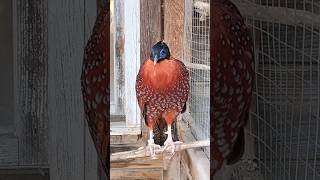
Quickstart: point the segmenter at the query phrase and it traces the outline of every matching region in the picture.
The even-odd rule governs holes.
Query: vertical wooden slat
[[[183,46],[183,41],[184,19],[184,0],[174,0],[176,1],[168,0],[164,0],[164,40],[167,44],[169,46],[172,57],[180,59],[182,58]]]
[[[174,0],[176,1],[168,0],[164,0],[164,23],[163,21],[164,29],[164,41],[166,42],[170,49],[171,56],[173,57],[181,60],[182,56],[183,49],[184,15],[184,0]],[[177,155],[171,162],[168,166],[169,166],[167,171],[166,172],[169,178],[170,177],[177,177],[177,179],[180,179],[180,155]]]
[[[13,121],[14,115],[13,111],[14,105],[14,97],[13,92],[14,80],[13,82],[15,76],[13,70],[13,51],[17,51],[17,48],[11,49],[13,48],[13,42],[16,42],[14,37],[17,33],[16,32],[12,33],[16,26],[12,26],[16,21],[16,11],[13,7],[17,6],[13,5],[11,0],[0,1],[0,6],[3,7],[2,11],[0,13],[0,21],[2,22],[0,30],[0,42],[6,42],[1,44],[0,45],[1,62],[0,69],[0,82],[5,85],[0,87],[0,112],[1,116],[0,125],[0,167],[12,166],[18,164],[18,139],[15,135],[14,120]],[[17,43],[14,43],[16,45]]]
[[[14,8],[14,22],[15,26],[14,51],[14,116],[16,131],[16,135],[18,136],[19,152],[19,165],[48,165],[48,155],[47,151],[48,135],[47,131],[48,127],[47,102],[48,104],[47,93],[47,87],[48,83],[47,78],[47,70],[48,66],[47,57],[48,57],[47,50],[47,1],[23,0],[16,0],[13,2]]]
[[[48,68],[49,77],[48,82],[49,88],[48,92],[49,98],[48,109],[49,113],[50,135],[50,180],[85,180],[85,154],[84,150],[85,135],[82,97],[80,87],[80,76],[84,50],[85,22],[85,0],[49,0],[48,7],[48,40],[49,44],[48,51]]]
[[[110,79],[111,83],[115,87],[112,87],[113,97],[111,107],[110,113],[113,115],[124,115],[124,106],[123,104],[125,100],[124,95],[123,97],[124,91],[124,86],[125,88],[124,81],[125,77],[124,68],[124,16],[124,1],[116,1],[116,0],[112,2],[113,8],[113,15],[111,16],[112,20],[112,28],[113,33],[111,38],[113,38],[112,43],[112,49],[114,54],[111,57],[111,62],[113,62],[111,68],[112,75]]]
[[[84,163],[85,173],[85,180],[97,180],[98,178],[98,159],[97,152],[96,150],[89,131],[87,122],[84,120],[85,141],[84,148],[85,156]],[[84,44],[86,44],[91,34],[95,21],[97,14],[97,4],[95,3],[91,0],[85,0],[85,12],[84,16],[85,20],[84,19],[85,25]]]
[[[130,0],[125,0],[124,3],[124,63],[124,67],[125,79],[124,83],[125,87],[125,104],[126,126],[129,127],[139,127],[141,122],[140,117],[140,109],[138,108],[138,104],[136,99],[135,84],[136,77],[140,66],[140,51],[139,53],[140,45],[140,9],[139,0],[134,1]]]
[[[161,0],[140,0],[140,51],[140,55],[141,63],[146,59],[150,57],[150,50],[153,45],[157,42],[161,40]]]
[[[193,7],[193,0],[184,0],[184,18],[183,41],[183,52],[181,55],[184,62],[191,62],[192,60],[192,25]]]

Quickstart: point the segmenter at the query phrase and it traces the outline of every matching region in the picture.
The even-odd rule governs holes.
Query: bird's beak
[[[154,64],[155,66],[158,60],[158,56],[156,55],[153,62],[154,62]]]

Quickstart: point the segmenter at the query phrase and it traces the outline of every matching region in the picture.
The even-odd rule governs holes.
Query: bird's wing
[[[146,93],[146,89],[145,85],[141,76],[141,68],[138,74],[136,80],[136,86],[135,84],[136,91],[136,95],[138,102],[139,107],[141,112],[141,116],[146,122],[146,98],[147,100]]]
[[[212,70],[212,82],[213,97],[210,101],[214,111],[212,111],[214,120],[211,124],[211,129],[214,133],[212,146],[213,150],[212,156],[214,160],[213,168],[213,172],[221,168],[222,163],[227,160],[230,164],[241,158],[244,141],[243,129],[249,116],[248,116],[252,93],[254,78],[254,59],[253,44],[250,31],[244,23],[244,20],[235,5],[228,0],[215,0],[213,3],[214,13],[212,18],[214,31],[212,37],[213,43],[213,49],[211,52],[212,59],[211,64],[214,68]]]
[[[109,30],[108,25],[110,20],[109,7],[105,6],[100,12],[96,20],[92,34],[85,48],[85,51],[81,77],[81,85],[84,104],[85,114],[89,129],[92,138],[100,160],[104,170],[108,176],[109,167],[107,169],[107,164],[109,161],[109,136],[108,136],[110,129],[109,118],[109,92],[110,86],[108,77],[110,72],[109,51]]]

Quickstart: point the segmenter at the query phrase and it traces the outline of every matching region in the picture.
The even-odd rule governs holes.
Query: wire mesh
[[[185,32],[184,43],[184,57],[183,59],[187,65],[189,69],[190,75],[190,91],[189,106],[191,115],[193,119],[191,126],[191,131],[196,139],[205,139],[209,138],[210,134],[210,129],[209,131],[210,123],[209,109],[210,105],[210,69],[209,40],[209,23],[210,21],[208,9],[204,9],[205,6],[209,8],[209,0],[205,0],[199,1],[191,0],[190,3],[192,3],[192,7],[189,13],[193,16],[186,15],[184,25]],[[196,2],[201,2],[200,6],[197,6]],[[187,14],[189,12],[184,12]]]
[[[316,23],[305,23],[304,18],[311,17],[319,18],[319,0],[250,0],[261,8],[268,7],[271,12],[275,7],[279,11],[294,10],[294,17],[277,17],[277,19],[270,17],[266,14],[265,18],[254,14],[250,15],[250,9],[243,8],[242,14],[245,15],[247,24],[251,27],[255,45],[256,75],[256,85],[254,95],[254,106],[251,113],[251,119],[248,126],[249,132],[249,136],[253,139],[252,145],[245,145],[251,154],[246,153],[245,158],[253,158],[260,176],[250,179],[279,180],[316,180],[320,179],[320,156],[319,129],[320,125],[319,121],[320,95],[320,30],[320,25]],[[248,179],[251,174],[239,173],[239,168],[233,172],[233,179]],[[233,0],[237,4],[245,2],[249,3],[249,0]],[[284,23],[289,18],[298,20],[296,21]]]

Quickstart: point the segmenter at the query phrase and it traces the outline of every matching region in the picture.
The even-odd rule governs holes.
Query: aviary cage
[[[112,147],[120,147],[119,143],[126,144],[134,144],[145,145],[145,141],[141,141],[139,136],[142,131],[142,136],[147,136],[147,132],[144,131],[144,123],[139,116],[140,114],[135,95],[135,80],[139,65],[150,55],[150,49],[158,40],[164,40],[168,45],[171,50],[172,57],[182,60],[186,65],[189,70],[191,87],[187,110],[187,112],[180,116],[177,124],[178,130],[178,134],[185,143],[202,140],[209,140],[210,134],[209,126],[210,76],[209,35],[209,24],[210,20],[209,11],[209,0],[202,1],[190,0],[180,0],[176,1],[166,0],[135,0],[137,1],[128,0],[126,1],[111,1],[111,45],[113,53],[111,57],[112,62],[111,87],[111,139]],[[159,179],[164,178],[169,174],[178,179],[188,177],[207,179],[209,178],[209,148],[203,149],[199,148],[188,151],[184,154],[177,153],[177,158],[172,160],[170,167],[175,166],[174,171],[159,173]],[[124,170],[120,170],[111,165],[111,177],[123,177],[128,178]],[[197,164],[192,171],[191,176],[189,171],[183,170],[186,166],[191,166],[184,161],[185,156],[190,156],[189,163]],[[140,52],[129,50],[133,48],[140,49]],[[130,113],[135,112],[133,117]],[[134,138],[128,138],[128,135]]]
[[[182,59],[188,68],[190,75],[190,91],[189,106],[191,123],[189,121],[192,135],[197,139],[203,139],[210,138],[210,65],[210,51],[209,46],[210,18],[209,14],[210,8],[209,0],[185,0],[185,12],[190,14],[189,16],[185,16],[184,25],[184,42],[183,57]],[[209,148],[204,150],[209,159]]]
[[[252,31],[255,45],[255,56],[256,84],[250,122],[247,126],[247,139],[245,155],[242,161],[234,166],[231,172],[231,179],[240,180],[309,180],[320,180],[320,152],[319,133],[320,123],[319,119],[320,97],[320,38],[319,34],[320,22],[320,0],[232,0],[241,11]]]

